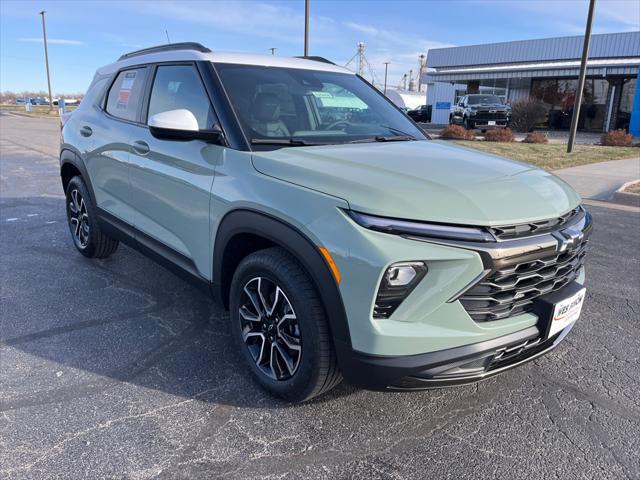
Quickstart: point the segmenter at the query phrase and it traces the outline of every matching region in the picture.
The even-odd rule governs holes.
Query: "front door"
[[[131,139],[131,171],[132,201],[135,209],[134,224],[137,230],[168,248],[169,254],[176,254],[187,268],[193,266],[198,274],[207,278],[211,277],[212,252],[209,207],[215,169],[223,153],[223,147],[198,140],[183,141],[156,139],[145,125],[135,126]],[[157,65],[150,93],[147,118],[159,113],[180,109],[186,109],[192,112],[198,121],[199,129],[209,129],[217,123],[212,107],[196,66],[192,64],[179,65]]]

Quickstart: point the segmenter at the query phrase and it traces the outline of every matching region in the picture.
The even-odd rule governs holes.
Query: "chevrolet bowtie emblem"
[[[582,243],[584,237],[584,233],[580,230],[573,228],[569,228],[559,231],[555,236],[559,244],[558,249],[559,253],[563,253],[567,251],[572,251],[577,249]]]

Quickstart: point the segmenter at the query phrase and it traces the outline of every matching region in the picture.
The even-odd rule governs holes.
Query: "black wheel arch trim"
[[[240,234],[251,234],[262,237],[286,249],[298,260],[309,275],[320,296],[326,310],[331,331],[335,342],[350,346],[351,342],[346,313],[339,289],[329,269],[316,244],[297,228],[275,217],[263,212],[244,208],[231,211],[224,216],[220,223],[216,234],[213,259],[213,290],[215,299],[221,304],[226,306],[228,302],[228,288],[232,279],[224,279],[223,262],[226,248],[232,238]]]
[[[84,164],[77,153],[69,149],[66,148],[61,150],[60,157],[60,174],[62,183],[64,189],[64,180],[62,177],[64,166],[68,164],[76,168],[79,172],[89,192],[91,201],[96,205],[95,195],[89,175],[85,165]]]

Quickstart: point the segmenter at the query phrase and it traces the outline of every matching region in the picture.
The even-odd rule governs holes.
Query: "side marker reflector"
[[[321,253],[328,265],[334,278],[339,285],[341,281],[341,277],[340,272],[332,257],[328,250],[324,247],[318,247]]]

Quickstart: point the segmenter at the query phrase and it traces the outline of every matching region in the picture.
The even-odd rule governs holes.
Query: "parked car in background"
[[[533,167],[442,142],[432,141],[384,95],[351,71],[325,60],[212,52],[198,43],[165,45],[126,54],[116,62],[99,69],[79,108],[63,119],[60,160],[68,226],[77,251],[88,258],[105,258],[115,253],[121,240],[209,291],[231,314],[212,321],[206,331],[229,331],[218,322],[230,321],[231,337],[242,355],[244,368],[267,390],[290,401],[303,401],[326,392],[345,379],[357,385],[375,390],[415,390],[477,381],[519,365],[552,350],[566,337],[578,318],[584,297],[584,258],[592,221],[575,191],[552,174]],[[320,116],[318,100],[329,94],[358,99],[348,118],[328,122],[330,106]]]
[[[462,125],[467,129],[479,129],[484,130],[494,128],[504,128],[508,126],[511,118],[511,107],[503,103],[500,97],[495,95],[479,94],[470,94],[462,97],[456,105],[452,106],[448,124],[455,124]]]
[[[412,110],[409,110],[405,113],[410,117],[416,122],[427,123],[431,122],[432,110],[432,105],[421,105],[416,108]]]
[[[39,97],[32,97],[31,100],[32,105],[41,105],[39,106],[45,105],[49,105],[49,100],[45,99],[47,98]]]

